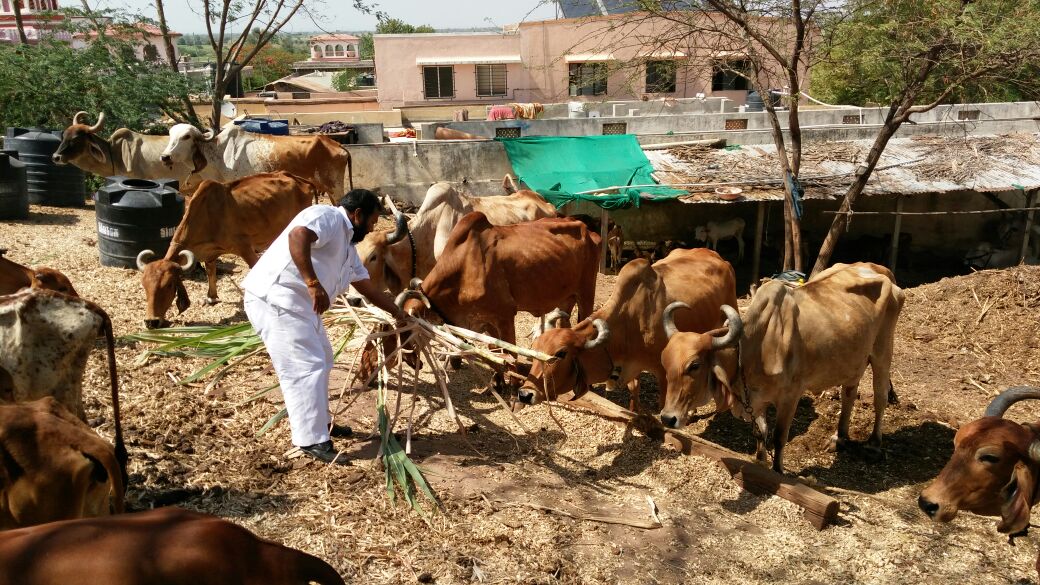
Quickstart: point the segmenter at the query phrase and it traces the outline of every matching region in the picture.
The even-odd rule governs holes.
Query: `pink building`
[[[745,68],[741,50],[724,51],[700,38],[697,47],[659,41],[670,36],[661,32],[669,24],[647,19],[635,23],[631,14],[592,18],[575,18],[521,23],[497,32],[374,35],[380,106],[384,108],[451,103],[552,102],[669,97],[678,98],[704,96],[725,97],[744,104],[750,86],[748,80],[734,72]]]
[[[347,69],[371,72],[375,63],[371,60],[361,60],[360,55],[360,39],[353,35],[336,33],[313,36],[309,39],[310,55],[307,60],[293,63],[293,69],[296,74],[302,74],[320,71],[337,71]]]
[[[0,0],[0,42],[20,42],[15,20],[13,2],[19,2],[25,34],[29,42],[33,43],[48,35],[55,35],[66,40],[71,40],[71,35],[66,32],[54,31],[55,26],[61,23],[65,17],[59,14],[48,14],[48,12],[58,10],[58,0]]]

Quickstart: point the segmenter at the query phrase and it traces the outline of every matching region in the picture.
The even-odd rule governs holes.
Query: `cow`
[[[37,266],[30,268],[5,258],[6,249],[0,248],[0,296],[12,294],[21,290],[29,288],[52,290],[78,298],[78,294],[67,277],[59,271],[47,267]]]
[[[919,507],[932,520],[943,523],[951,521],[961,509],[982,515],[1001,517],[997,530],[1014,538],[1025,535],[1029,525],[1031,507],[1037,502],[1040,483],[1040,423],[1020,424],[1004,419],[1003,414],[1014,404],[1025,399],[1040,399],[1040,388],[1021,386],[1007,389],[991,401],[982,417],[959,428],[954,438],[954,453],[935,480],[923,490],[918,500]],[[1040,574],[1040,557],[1035,566]]]
[[[680,428],[686,423],[688,411],[721,396],[735,416],[756,422],[757,459],[765,461],[766,409],[770,404],[776,407],[776,425],[773,436],[773,469],[782,473],[783,450],[798,402],[805,391],[817,393],[833,386],[842,386],[841,415],[829,447],[836,449],[849,439],[849,424],[860,381],[869,363],[872,369],[875,418],[869,446],[880,452],[882,417],[892,390],[890,372],[895,326],[905,298],[889,269],[871,263],[835,264],[800,287],[780,280],[770,280],[758,288],[743,319],[732,305],[723,308],[728,327],[706,333],[694,332],[678,333],[682,326],[670,327],[670,338],[661,357],[668,380],[661,420],[667,427]],[[674,305],[666,314],[666,326]]]
[[[271,541],[261,539],[243,527],[216,517],[176,508],[161,508],[147,511],[108,517],[64,521],[0,533],[0,585],[61,585],[72,583],[115,585],[301,585],[309,583],[324,585],[344,585],[344,581],[331,566],[316,557]]]
[[[434,140],[489,140],[486,137],[444,127],[437,127],[434,131]]]
[[[110,380],[116,455],[122,470],[125,486],[127,453],[122,436],[112,323],[108,315],[94,303],[47,290],[29,289],[0,299],[0,402],[26,402],[50,396],[54,398],[82,421],[87,420],[82,401],[82,383],[86,362],[98,336],[103,333],[107,344],[107,360]]]
[[[345,191],[353,188],[351,156],[344,146],[327,136],[275,136],[252,133],[234,124],[228,124],[218,134],[211,131],[204,133],[189,124],[178,124],[171,127],[168,143],[159,156],[161,162],[171,168],[186,165],[200,180],[207,179],[222,182],[228,182],[259,173],[286,171],[313,182],[335,204]]]
[[[543,400],[555,400],[562,394],[572,392],[577,396],[587,391],[590,385],[613,378],[619,383],[627,384],[631,394],[629,409],[639,411],[638,385],[634,383],[643,370],[653,373],[661,386],[665,379],[660,357],[667,340],[662,321],[663,310],[673,301],[684,301],[696,309],[684,313],[679,320],[681,325],[695,331],[710,331],[720,324],[719,310],[722,305],[736,302],[735,275],[732,266],[713,251],[701,248],[690,250],[677,250],[652,265],[645,259],[632,260],[621,269],[612,295],[606,303],[572,328],[560,327],[548,329],[534,341],[532,348],[555,358],[548,363],[535,362],[519,393],[519,402],[531,405]]]
[[[60,165],[71,164],[83,170],[99,176],[123,176],[142,179],[187,178],[191,173],[193,167],[185,162],[171,166],[160,163],[159,156],[170,139],[164,135],[149,135],[137,133],[125,128],[115,130],[107,141],[97,135],[103,126],[105,115],[101,111],[95,124],[90,127],[81,121],[88,113],[80,111],[73,116],[72,124],[63,131],[62,140],[52,157],[54,163]]]
[[[582,223],[564,218],[546,218],[517,225],[493,226],[484,213],[474,212],[464,216],[452,231],[443,253],[425,280],[413,279],[410,288],[397,295],[397,303],[407,313],[485,333],[509,343],[516,343],[515,318],[518,311],[527,311],[534,315],[544,315],[556,309],[567,310],[577,303],[580,319],[592,313],[598,270],[600,239]],[[368,379],[364,370],[360,378]],[[384,344],[384,351],[393,350]],[[364,363],[374,363],[371,358]]]
[[[484,213],[492,225],[509,225],[556,216],[555,208],[535,192],[523,190],[507,196],[469,197],[460,194],[450,183],[440,182],[430,187],[421,206],[412,220],[402,228],[399,220],[395,230],[372,232],[358,246],[358,251],[373,283],[380,289],[388,289],[395,295],[404,290],[413,278],[425,278],[440,256],[453,229],[463,216],[475,210]]]
[[[738,246],[738,262],[742,261],[744,254],[744,247],[743,232],[745,228],[745,221],[741,218],[734,218],[721,222],[714,222],[710,221],[704,226],[698,226],[695,230],[695,238],[700,241],[705,242],[709,248],[716,250],[719,241],[730,238],[734,238],[737,242]]]
[[[0,495],[0,531],[68,519],[102,516],[124,511],[124,487],[122,473],[112,446],[51,396],[21,404],[0,404]]]
[[[155,253],[151,250],[141,250],[136,259],[146,297],[145,327],[154,328],[168,325],[165,316],[176,296],[178,312],[182,313],[191,305],[181,275],[190,268],[196,259],[205,263],[208,283],[207,304],[218,303],[216,283],[216,261],[221,254],[230,253],[242,257],[251,268],[258,260],[258,251],[266,248],[285,228],[298,213],[310,205],[318,197],[318,187],[307,180],[282,171],[271,173],[263,173],[225,183],[204,180],[187,202],[184,214],[174,233],[166,257],[154,262]]]
[[[609,268],[615,272],[619,271],[624,239],[622,228],[619,225],[615,225],[608,231],[606,243],[609,254]]]
[[[963,260],[965,266],[975,270],[1007,268],[1018,265],[1021,255],[1021,248],[997,249],[987,242],[983,242],[966,254]],[[1024,261],[1025,265],[1037,265],[1040,261],[1037,257],[1027,252]]]

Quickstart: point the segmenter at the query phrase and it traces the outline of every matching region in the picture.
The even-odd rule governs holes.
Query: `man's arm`
[[[311,246],[318,238],[317,234],[308,228],[301,226],[297,226],[290,231],[288,240],[291,258],[303,278],[312,299],[314,311],[318,314],[324,313],[330,307],[330,301],[326,292],[317,277],[313,267],[311,256]]]
[[[356,281],[351,283],[351,286],[372,303],[376,306],[386,311],[399,321],[406,319],[407,315],[396,305],[391,297],[381,290],[377,289],[370,279]]]

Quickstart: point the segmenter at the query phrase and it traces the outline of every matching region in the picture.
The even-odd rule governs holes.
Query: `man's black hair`
[[[383,210],[382,204],[378,196],[370,190],[357,188],[347,192],[336,204],[344,208],[350,213],[360,208],[364,216],[369,217],[374,212],[380,214]]]

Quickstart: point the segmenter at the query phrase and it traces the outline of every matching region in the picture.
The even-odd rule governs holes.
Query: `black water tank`
[[[71,165],[60,166],[53,163],[51,158],[61,142],[61,130],[50,131],[38,128],[27,129],[8,127],[6,133],[4,143],[5,148],[18,151],[20,160],[26,165],[28,198],[31,204],[67,207],[84,207],[86,195],[85,175],[83,171]]]
[[[27,191],[25,164],[18,160],[16,150],[0,150],[0,219],[25,219],[29,217],[29,203]]]
[[[101,265],[136,269],[136,257],[141,250],[150,249],[160,258],[165,255],[175,230],[184,213],[185,200],[178,190],[177,180],[157,180],[129,179],[125,177],[113,177],[108,179],[108,183],[94,194],[97,223],[98,243]]]
[[[748,93],[746,101],[746,112],[760,112],[764,111],[764,104],[763,100],[758,92],[753,90]]]

